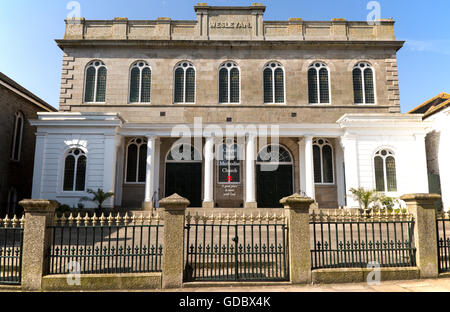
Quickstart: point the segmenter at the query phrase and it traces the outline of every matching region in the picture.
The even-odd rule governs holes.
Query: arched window
[[[132,66],[130,76],[130,103],[150,103],[151,93],[151,80],[152,76],[151,69],[147,63],[143,61],[138,61]]]
[[[356,64],[353,70],[354,97],[355,104],[375,104],[374,74],[372,67],[369,63],[362,62],[357,64]]]
[[[229,61],[219,67],[219,103],[223,104],[232,103],[240,103],[240,70],[236,63]]]
[[[326,64],[319,62],[317,62],[309,66],[308,73],[308,78],[309,100],[310,104],[330,104],[329,70]]]
[[[261,150],[258,155],[257,162],[258,163],[284,164],[292,164],[292,159],[291,155],[287,149],[282,146],[274,144],[270,144],[272,145],[268,145],[262,149]]]
[[[375,180],[376,184],[376,190],[380,192],[397,192],[396,169],[395,156],[393,152],[387,149],[382,149],[375,154],[374,161]]]
[[[23,136],[24,117],[22,112],[18,111],[20,112],[16,112],[15,117],[13,132],[13,137],[11,153],[11,159],[15,161],[20,161]]]
[[[332,146],[328,140],[324,139],[315,139],[313,142],[313,148],[314,170],[314,179],[316,184],[330,184],[334,183],[333,156],[333,150]]]
[[[263,81],[264,93],[264,103],[284,103],[285,101],[284,88],[285,90],[284,81],[284,70],[281,64],[277,62],[271,62],[264,67],[263,73],[263,77],[264,83]]]
[[[64,172],[63,191],[85,191],[86,170],[87,158],[84,151],[80,149],[76,148],[68,151],[65,157]]]
[[[144,138],[134,138],[128,143],[127,148],[126,174],[126,183],[145,183],[146,177],[146,170],[147,162],[146,164],[147,154],[147,140]]]
[[[172,148],[169,152],[166,158],[166,162],[201,162],[202,160],[201,153],[197,151],[194,146],[193,146],[189,144],[182,144],[172,147]]]
[[[101,61],[96,60],[89,63],[86,69],[85,86],[85,102],[105,102],[106,87],[107,71],[105,64]]]
[[[195,96],[196,74],[195,69],[192,63],[184,61],[175,66],[174,77],[174,103],[195,103]]]

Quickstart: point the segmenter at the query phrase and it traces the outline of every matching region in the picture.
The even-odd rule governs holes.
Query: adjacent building
[[[18,202],[22,199],[31,197],[35,145],[35,136],[36,128],[28,123],[30,119],[37,119],[37,112],[56,112],[56,109],[2,73],[0,71],[0,106],[1,110],[0,119],[0,142],[2,152],[0,156],[0,217],[4,217],[7,214],[12,215],[21,213],[21,209]]]
[[[87,189],[102,189],[116,194],[104,207],[147,208],[155,206],[160,198],[176,193],[188,198],[192,207],[215,208],[235,208],[280,207],[279,198],[300,191],[315,199],[319,208],[357,207],[358,203],[350,196],[350,189],[360,187],[375,189],[393,196],[428,191],[425,144],[426,126],[420,115],[401,114],[396,54],[405,42],[395,39],[393,19],[383,19],[372,23],[335,19],[328,21],[305,21],[300,18],[292,18],[286,21],[264,21],[265,6],[256,4],[246,7],[199,5],[195,6],[196,20],[173,20],[166,18],[151,20],[130,20],[123,18],[107,20],[66,19],[65,38],[55,41],[65,54],[63,58],[60,109],[59,113],[40,113],[32,124],[38,128],[32,198],[50,198],[75,207],[81,202],[88,208],[94,204],[83,201]]]
[[[441,208],[446,211],[450,211],[450,120],[450,94],[446,93],[441,93],[413,109],[408,114],[419,114],[423,115],[423,120],[429,122],[428,132],[426,138],[427,165],[429,182],[429,192],[434,193],[441,194],[442,198]]]

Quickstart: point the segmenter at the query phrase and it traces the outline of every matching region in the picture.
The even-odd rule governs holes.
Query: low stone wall
[[[368,276],[374,269],[360,268],[334,268],[332,269],[320,269],[312,271],[312,280],[313,284],[323,284],[346,283],[360,283],[367,282]],[[420,279],[420,270],[416,267],[409,267],[403,268],[397,267],[395,268],[380,268],[381,277],[379,281],[404,280]]]
[[[80,285],[68,285],[68,275],[65,274],[61,275],[48,275],[43,277],[42,284],[42,289],[46,291],[61,291],[96,290],[127,290],[160,289],[161,287],[162,273],[133,273],[131,274],[86,274],[80,275]]]

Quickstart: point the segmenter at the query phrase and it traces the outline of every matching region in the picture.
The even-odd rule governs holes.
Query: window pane
[[[231,82],[230,89],[230,103],[239,103],[240,95],[239,96],[240,88],[240,83],[239,70],[236,68],[232,68],[230,72],[230,78]]]
[[[143,69],[142,74],[141,96],[141,102],[148,103],[151,101],[151,71],[149,67]]]
[[[146,168],[147,162],[146,164],[147,154],[147,146],[148,145],[144,144],[140,146],[139,151],[139,167],[138,182],[145,182],[146,178]]]
[[[76,183],[76,191],[84,191],[85,187],[86,167],[86,156],[80,156],[78,159],[77,164]]]
[[[332,149],[329,145],[324,145],[322,150],[323,164],[323,173],[324,183],[333,183],[333,168],[332,153]]]
[[[387,182],[387,186],[388,192],[396,192],[397,190],[396,171],[396,166],[394,157],[390,156],[386,158],[386,168]]]
[[[63,190],[66,191],[73,191],[74,187],[73,182],[74,180],[75,160],[74,156],[70,155],[65,158],[64,181]]]
[[[364,102],[363,100],[363,96],[362,77],[361,70],[356,68],[353,70],[353,74],[354,94],[354,101],[356,104],[360,104]]]
[[[139,102],[139,94],[140,74],[140,70],[137,68],[133,68],[131,72],[130,83],[130,102],[132,103]]]
[[[383,192],[387,189],[385,189],[384,176],[384,170],[383,166],[384,166],[382,157],[376,156],[374,160],[375,171],[376,189],[378,191]]]
[[[313,104],[318,103],[317,86],[317,73],[315,69],[314,68],[310,68],[308,72],[308,81],[309,99],[309,103]]]
[[[272,77],[273,79],[272,71],[270,68],[266,68],[263,73],[263,77],[264,81],[263,83],[264,89],[264,103],[272,103],[273,101],[273,84]]]
[[[23,119],[21,118],[16,118],[17,123],[16,127],[15,138],[14,152],[13,159],[16,160],[20,160],[19,157],[20,152],[22,135],[23,127]]]
[[[323,68],[319,70],[320,88],[320,103],[329,103],[329,93],[328,74],[328,70],[324,68]]]
[[[320,147],[316,145],[313,146],[313,151],[314,169],[314,177],[315,183],[322,183],[321,172],[320,150]]]
[[[176,103],[180,103],[184,102],[183,94],[184,90],[184,71],[182,68],[178,68],[175,72],[175,97],[174,102]]]
[[[368,68],[364,71],[365,88],[366,102],[366,103],[371,104],[375,104],[374,87],[373,74],[372,69]]]
[[[97,87],[96,102],[105,102],[106,86],[106,79],[107,71],[105,67],[100,67],[98,70]]]
[[[222,103],[228,103],[228,70],[224,68],[222,68],[219,72],[219,102]]]
[[[137,146],[138,145],[132,144],[128,146],[127,166],[127,176],[126,181],[129,182],[137,182],[136,178],[137,162]]]
[[[275,71],[275,102],[278,103],[284,103],[284,76],[283,71],[281,68],[277,68]]]
[[[186,100],[184,100],[188,103],[194,103],[195,101],[195,70],[192,68],[188,68],[186,71]]]
[[[93,102],[94,100],[94,95],[95,79],[95,75],[96,71],[94,67],[89,67],[86,72],[85,93],[85,102]]]

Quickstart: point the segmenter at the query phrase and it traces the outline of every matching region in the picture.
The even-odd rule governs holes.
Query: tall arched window
[[[372,67],[369,63],[362,62],[357,64],[356,64],[353,70],[354,97],[355,104],[375,104],[374,73]]]
[[[329,70],[326,64],[319,62],[317,62],[309,66],[308,73],[308,78],[309,100],[309,104],[330,104],[330,97],[329,74]]]
[[[195,103],[195,96],[196,74],[195,69],[192,63],[184,61],[175,66],[174,77],[174,103]]]
[[[84,191],[85,189],[86,172],[87,158],[85,153],[82,149],[75,148],[68,151],[65,157],[64,172],[63,191]]]
[[[106,88],[107,70],[105,64],[101,61],[96,60],[89,63],[86,69],[85,86],[85,96],[84,98],[86,103],[93,102],[105,102]]]
[[[147,140],[143,138],[136,138],[131,140],[127,146],[126,176],[126,183],[145,183],[146,178],[146,174],[147,144]]]
[[[375,180],[376,184],[376,190],[380,192],[396,192],[397,190],[396,169],[395,156],[393,152],[387,149],[382,149],[375,154],[374,161]]]
[[[11,159],[15,161],[20,161],[23,136],[24,117],[22,111],[21,113],[20,111],[15,113],[15,118],[13,132],[13,137],[11,153]]]
[[[285,99],[284,70],[281,64],[277,62],[271,62],[265,66],[263,71],[264,89],[264,103],[284,103]]]
[[[334,183],[333,156],[333,150],[332,146],[328,140],[324,139],[315,139],[313,142],[313,148],[314,170],[314,177],[315,183],[320,184],[330,184]]]
[[[223,104],[232,103],[240,103],[240,70],[237,64],[233,62],[229,61],[220,66],[219,71],[219,103]]]
[[[151,93],[151,80],[152,76],[151,69],[147,63],[143,61],[138,61],[132,66],[130,76],[130,103],[150,103]]]

